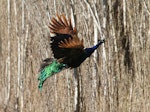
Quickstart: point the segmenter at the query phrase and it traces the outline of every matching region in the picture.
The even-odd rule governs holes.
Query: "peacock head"
[[[86,53],[86,57],[90,57],[90,56],[101,44],[105,42],[104,38],[103,40],[98,40],[98,43],[92,47],[90,48],[86,48],[84,49]]]

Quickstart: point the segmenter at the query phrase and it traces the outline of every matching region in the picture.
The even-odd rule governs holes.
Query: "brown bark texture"
[[[149,112],[150,110],[150,0],[0,0],[0,70],[1,74],[0,83],[0,112]],[[48,26],[51,18],[54,17],[57,12],[60,14],[64,13],[66,16],[71,17],[73,25],[77,27],[79,38],[83,38],[85,47],[89,47],[97,43],[98,39],[106,38],[106,42],[98,48],[98,50],[79,67],[75,69],[67,69],[47,79],[44,84],[42,91],[38,91],[38,79],[37,81],[39,67],[42,60],[49,57],[53,57],[53,55],[49,45],[49,38],[50,34]]]

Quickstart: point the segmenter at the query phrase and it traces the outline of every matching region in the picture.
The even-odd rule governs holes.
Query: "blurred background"
[[[150,108],[150,30],[150,0],[78,0],[0,0],[0,73],[0,112],[149,112]],[[38,79],[37,81],[39,67],[42,60],[49,57],[53,57],[53,55],[49,45],[49,38],[50,34],[48,26],[51,18],[55,16],[57,12],[60,14],[64,13],[67,17],[71,17],[73,25],[77,27],[78,35],[79,38],[83,38],[85,47],[89,47],[97,43],[98,39],[106,38],[106,42],[98,48],[98,50],[77,69],[66,70],[47,79],[44,84],[42,92],[38,90]]]

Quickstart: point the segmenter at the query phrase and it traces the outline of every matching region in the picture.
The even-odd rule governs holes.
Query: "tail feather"
[[[40,80],[39,87],[38,85],[39,90],[42,90],[43,84],[46,79],[51,76],[54,75],[54,74],[59,72],[65,68],[66,68],[66,65],[61,63],[57,62],[57,60],[54,60],[50,58],[45,60],[44,60],[42,64],[41,65],[40,72],[38,78],[39,82]]]
[[[50,65],[54,60],[53,58],[45,58],[47,59],[43,60],[43,62],[42,62],[40,67],[39,72],[43,70],[46,66]]]

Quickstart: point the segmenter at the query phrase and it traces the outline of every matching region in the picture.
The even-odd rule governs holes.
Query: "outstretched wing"
[[[76,34],[76,28],[73,28],[71,23],[71,19],[69,18],[67,22],[67,19],[64,14],[60,15],[57,14],[57,20],[56,18],[52,18],[50,23],[48,24],[50,24],[49,29],[50,27],[50,31],[51,33],[60,34],[67,34],[71,35]]]
[[[83,49],[84,47],[83,43],[83,39],[81,40],[75,35],[74,34],[71,38],[71,36],[66,39],[63,40],[58,43],[60,45],[57,45],[61,48],[74,48]]]
[[[53,37],[51,37],[51,48],[53,52],[54,56],[54,58],[58,59],[59,62],[69,65],[67,66],[73,68],[78,66],[83,62],[79,60],[82,58],[80,57],[84,57],[83,56],[85,52],[84,53],[84,48],[82,42],[83,41],[77,40],[73,40],[75,39],[71,36],[67,34],[60,34],[62,35],[57,35]]]
[[[63,14],[62,16],[58,15],[57,16],[58,19],[54,18],[52,18],[51,22],[49,27],[51,32],[56,34],[56,36],[52,37],[51,38],[51,48],[53,52],[54,56],[54,58],[58,59],[59,62],[63,63],[68,65],[68,67],[72,67],[73,68],[79,66],[81,63],[81,58],[84,54],[85,53],[84,50],[83,40],[80,40],[77,36],[76,29],[73,29],[72,24],[71,26],[71,21],[69,18],[68,22],[66,18]]]

